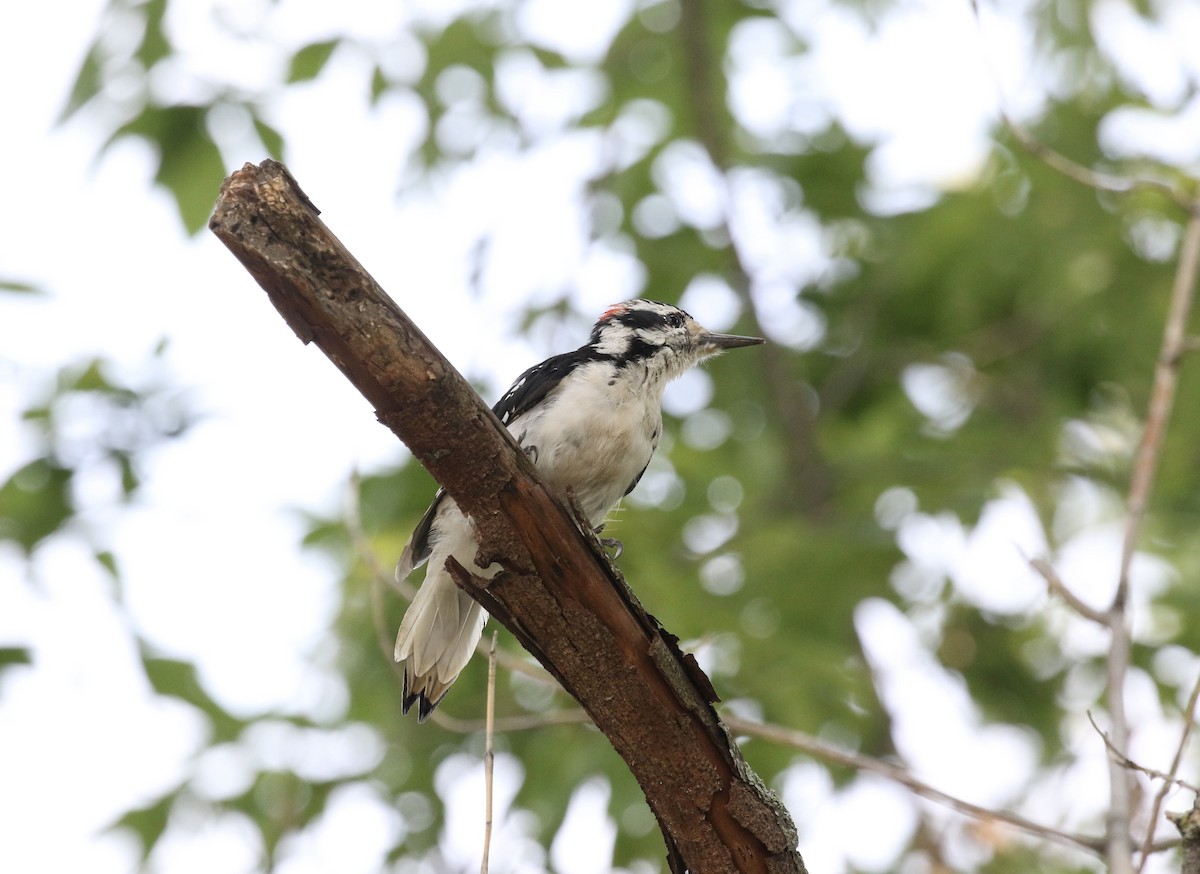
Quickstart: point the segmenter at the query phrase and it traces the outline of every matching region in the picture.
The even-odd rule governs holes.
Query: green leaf
[[[0,488],[0,540],[13,540],[29,555],[38,543],[61,528],[72,513],[69,490],[73,472],[45,458],[33,461],[16,471]]]
[[[146,859],[166,829],[176,794],[173,793],[150,805],[129,811],[114,824],[112,828],[126,828],[138,835],[142,845],[142,859]]]
[[[27,648],[6,646],[0,648],[0,672],[15,665],[28,665],[32,663],[32,657],[30,652]]]
[[[142,660],[147,679],[157,693],[185,701],[203,712],[211,720],[215,742],[235,741],[244,727],[244,723],[227,712],[208,695],[197,678],[195,666],[188,662],[155,656],[143,653]]]
[[[316,78],[320,73],[340,41],[335,40],[309,44],[297,51],[292,58],[286,81],[292,83],[310,80]]]
[[[142,7],[145,11],[145,22],[142,42],[134,55],[141,61],[144,69],[148,71],[160,60],[173,53],[173,48],[166,36],[163,26],[166,10],[167,0],[150,0]]]
[[[99,564],[115,579],[119,579],[119,575],[117,563],[115,555],[111,551],[105,550],[99,550],[95,552],[94,557]]]
[[[157,147],[160,163],[154,179],[172,193],[186,228],[192,235],[205,227],[225,173],[220,153],[207,131],[205,123],[209,107],[203,106],[179,105],[164,107],[149,107],[134,119],[117,130],[109,143],[124,136],[140,136]]]
[[[68,120],[75,112],[102,91],[101,61],[98,43],[93,43],[77,72],[68,97],[56,121],[60,124]]]
[[[81,368],[65,368],[60,375],[60,391],[106,392],[113,390],[114,386],[105,376],[102,369],[102,362],[98,359],[93,359]]]
[[[195,234],[205,227],[225,173],[218,149],[199,122],[201,110],[184,107],[171,136],[162,141],[163,148],[156,180],[168,188],[174,196],[182,219],[189,233]],[[190,123],[193,119],[197,122],[194,126]]]
[[[111,454],[117,464],[121,474],[122,491],[126,497],[131,496],[141,484],[141,480],[138,474],[131,453],[118,451]]]
[[[265,122],[255,114],[253,121],[256,130],[269,155],[274,159],[282,161],[284,146],[283,136],[278,130]]]
[[[378,104],[380,98],[390,85],[381,68],[377,64],[373,71],[371,83],[371,103],[373,106]]]

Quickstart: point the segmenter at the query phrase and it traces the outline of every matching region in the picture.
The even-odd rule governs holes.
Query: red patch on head
[[[627,304],[623,302],[611,306],[601,314],[599,321],[604,321],[614,317],[622,313],[627,310]]]

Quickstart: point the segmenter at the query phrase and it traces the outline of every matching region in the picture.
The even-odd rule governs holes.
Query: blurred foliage
[[[831,118],[822,129],[756,137],[739,125],[727,101],[725,56],[732,34],[750,20],[773,20],[770,3],[666,3],[640,4],[597,65],[582,64],[526,39],[510,3],[464,12],[448,21],[422,22],[375,47],[338,37],[298,46],[280,64],[278,91],[319,78],[343,47],[373,59],[368,87],[374,102],[391,92],[417,95],[430,118],[412,170],[443,171],[473,160],[475,147],[448,148],[440,123],[456,109],[439,85],[469,69],[482,90],[475,110],[480,128],[529,148],[539,139],[497,92],[497,64],[517,51],[532,57],[546,76],[579,68],[603,78],[603,98],[567,124],[567,131],[639,126],[640,145],[589,185],[595,208],[618,205],[617,218],[594,232],[641,262],[648,296],[675,299],[700,275],[718,279],[738,303],[742,333],[760,331],[762,282],[723,226],[674,214],[655,224],[638,220],[663,205],[663,168],[683,147],[716,161],[727,178],[750,171],[777,195],[774,221],[813,220],[820,226],[828,266],[791,289],[793,307],[821,329],[756,352],[733,354],[710,367],[711,405],[667,424],[666,455],[610,530],[626,544],[620,564],[648,608],[698,653],[723,698],[736,707],[881,757],[896,755],[891,723],[854,622],[857,608],[870,599],[886,599],[929,631],[931,650],[950,677],[960,679],[984,720],[1021,726],[1037,737],[1045,764],[1065,759],[1066,686],[1072,667],[1101,669],[1100,656],[1073,666],[1044,614],[1014,616],[979,610],[942,569],[915,595],[896,580],[912,564],[897,545],[897,520],[884,524],[881,495],[908,494],[905,513],[953,514],[968,530],[1009,484],[1030,497],[1055,551],[1073,528],[1059,505],[1066,486],[1082,479],[1106,495],[1122,495],[1162,328],[1182,212],[1164,196],[1097,194],[1028,157],[1003,129],[979,178],[912,212],[883,215],[866,207],[868,143],[856,142]],[[110,138],[138,137],[158,150],[157,182],[171,192],[187,229],[201,229],[225,171],[210,120],[218,106],[245,112],[269,154],[287,157],[287,142],[262,109],[277,93],[245,94],[213,82],[192,90],[191,102],[174,102],[148,82],[173,55],[169,0],[111,0],[102,30],[79,70],[63,115],[101,104],[113,120]],[[388,751],[366,776],[406,822],[394,858],[435,859],[446,812],[434,789],[436,769],[456,754],[480,755],[481,735],[399,718],[398,679],[387,653],[404,604],[389,595],[376,615],[380,581],[341,518],[312,519],[307,545],[333,554],[347,568],[341,610],[332,633],[349,695],[344,714],[323,730],[365,723],[381,736]],[[112,464],[126,496],[138,489],[138,458],[158,437],[183,431],[154,393],[126,390],[96,362],[67,370],[27,418],[42,436],[42,452],[0,486],[0,535],[28,553],[74,518],[71,482],[88,463]],[[525,768],[517,805],[533,813],[537,840],[550,845],[576,787],[595,774],[612,784],[610,810],[619,827],[615,863],[661,859],[662,845],[637,788],[601,735],[579,725],[546,725],[496,738]],[[1070,1],[1028,7],[1041,57],[1077,73],[1052,96],[1034,131],[1064,153],[1112,173],[1146,168],[1112,162],[1099,147],[1096,132],[1108,111],[1138,102],[1093,43],[1084,2]],[[1187,361],[1147,539],[1184,581],[1195,577],[1200,379]],[[331,791],[364,775],[322,781],[286,769],[260,772],[247,790],[216,805],[253,821],[270,860],[283,839],[316,822]],[[382,565],[395,557],[435,488],[427,474],[412,464],[363,477],[361,528]],[[185,700],[209,718],[212,744],[237,744],[256,719],[228,713],[204,691],[191,666],[143,653],[146,675],[157,692]],[[986,872],[1085,871],[1084,861],[998,838],[982,826],[972,836]],[[1155,598],[1156,641],[1200,649],[1196,588],[1176,581]],[[570,702],[539,680],[502,670],[496,705],[501,716],[569,709]],[[102,404],[112,425],[86,449],[62,443],[56,409],[81,394]],[[149,853],[189,794],[184,786],[116,824],[137,833]],[[483,713],[485,666],[477,658],[442,707],[445,714],[476,721]],[[750,763],[774,786],[801,756],[753,738],[745,744]],[[524,324],[581,323],[565,300],[530,311]],[[905,386],[918,377],[934,379],[943,414],[921,409]],[[420,41],[420,73],[405,78],[384,61],[389,52],[411,52]],[[1136,660],[1170,703],[1180,692],[1152,671],[1152,648],[1139,647]],[[876,23],[891,4],[870,1],[846,7]],[[915,837],[908,851],[938,865],[937,852]],[[1072,450],[1071,427],[1086,428],[1092,442]],[[105,38],[133,20],[138,40]],[[22,663],[22,651],[3,651],[0,667]],[[800,57],[806,38],[782,27]],[[1166,257],[1142,243],[1168,239]],[[503,650],[520,659],[516,643],[501,636]],[[837,768],[832,777],[841,786],[855,775]]]
[[[10,474],[0,486],[0,540],[12,541],[28,556],[42,540],[64,529],[87,509],[75,492],[79,478],[105,482],[115,504],[131,501],[141,485],[141,460],[158,445],[186,433],[193,416],[183,391],[171,385],[161,360],[166,344],[159,346],[146,366],[146,376],[133,385],[109,374],[109,366],[98,359],[67,365],[45,381],[21,415],[35,456]],[[96,549],[95,558],[110,573],[116,572],[113,556],[105,550]],[[33,385],[38,380],[27,373],[26,377]]]
[[[35,285],[30,283],[0,277],[0,291],[16,294],[37,295],[43,293],[42,289]]]
[[[29,650],[23,647],[5,646],[0,648],[0,672],[5,669],[14,665],[25,665],[30,664],[31,660]]]

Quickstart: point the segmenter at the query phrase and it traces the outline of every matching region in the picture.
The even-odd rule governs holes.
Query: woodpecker
[[[661,400],[667,384],[704,360],[729,349],[763,343],[763,339],[710,332],[680,308],[664,303],[636,298],[608,308],[593,327],[588,343],[576,350],[551,357],[525,371],[492,410],[534,462],[550,490],[561,497],[569,490],[592,528],[600,530],[609,512],[638,484],[660,440],[662,429]],[[444,566],[450,555],[472,574],[488,580],[501,570],[498,563],[482,569],[473,562],[479,550],[471,522],[440,488],[404,549],[395,572],[401,581],[428,560],[427,576],[402,620],[395,647],[394,660],[405,663],[402,709],[405,714],[417,703],[419,723],[425,721],[471,658],[488,617],[479,604],[457,586]]]

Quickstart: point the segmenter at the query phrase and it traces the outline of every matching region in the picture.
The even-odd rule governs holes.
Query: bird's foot
[[[620,540],[613,538],[600,538],[599,541],[604,547],[613,551],[612,557],[614,560],[620,557],[623,552],[623,544]]]

